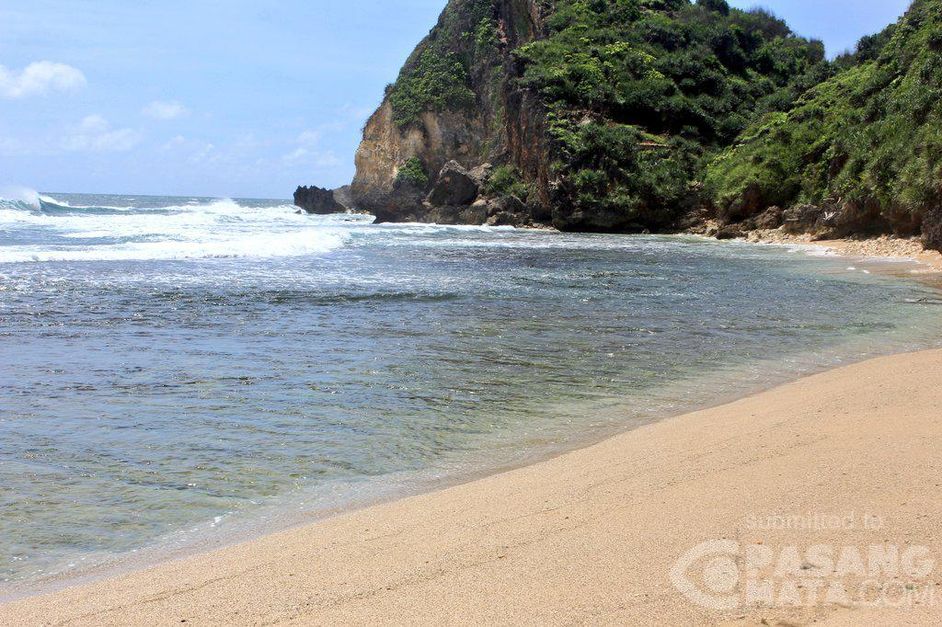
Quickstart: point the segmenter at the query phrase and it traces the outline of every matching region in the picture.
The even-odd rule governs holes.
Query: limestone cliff
[[[440,222],[466,222],[462,207],[436,206],[426,202],[426,196],[445,165],[452,160],[469,169],[492,163],[511,163],[522,169],[526,179],[536,183],[530,203],[537,208],[532,214],[540,217],[539,206],[548,204],[545,147],[544,113],[536,100],[513,84],[518,71],[511,51],[544,34],[542,1],[536,0],[450,0],[433,30],[408,59],[396,84],[388,88],[382,103],[365,125],[363,139],[356,155],[356,175],[350,190],[358,208],[373,212],[381,221],[434,220]],[[529,211],[519,221],[529,222],[532,216]]]

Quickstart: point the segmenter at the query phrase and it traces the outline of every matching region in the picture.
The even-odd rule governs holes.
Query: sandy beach
[[[349,513],[312,525],[135,573],[1,606],[2,624],[445,623],[800,624],[815,621],[827,624],[938,624],[941,619],[942,497],[939,444],[942,433],[942,350],[881,358],[816,375],[734,403],[653,424],[545,462],[448,489]]]

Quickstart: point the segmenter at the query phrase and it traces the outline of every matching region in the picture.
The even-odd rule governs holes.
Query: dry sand
[[[0,606],[0,624],[57,624],[484,623],[755,624],[799,624],[814,620],[828,624],[942,624],[942,350],[883,358],[827,372],[724,406],[669,419],[544,462],[441,491],[373,507],[219,551],[164,564],[142,572]],[[709,594],[735,584],[730,603],[742,604],[746,582],[773,582],[773,607],[700,607],[683,594],[669,574],[676,561],[702,542],[730,540],[726,558],[697,560],[675,578]],[[868,573],[870,544],[897,548],[904,563],[897,573],[891,566]],[[810,603],[808,593],[822,583],[848,591],[841,604]],[[901,608],[855,607],[861,579],[873,580],[864,598],[901,603]],[[742,555],[747,544],[769,552],[778,572]],[[825,545],[824,553],[807,555],[811,545]],[[800,607],[782,605],[801,593]],[[854,566],[855,551],[864,563]]]

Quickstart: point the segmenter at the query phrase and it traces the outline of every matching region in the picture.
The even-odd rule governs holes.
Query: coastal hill
[[[717,0],[450,0],[430,34],[418,45],[365,127],[351,191],[354,204],[383,221],[432,221],[442,223],[549,225],[568,231],[633,232],[721,229],[728,236],[780,226],[822,237],[886,234],[923,235],[928,246],[942,249],[940,88],[942,84],[942,0],[917,0],[899,23],[861,41],[856,50],[829,63],[822,42],[797,37],[784,22],[763,9],[739,10]]]
[[[836,60],[837,75],[809,90],[793,108],[764,116],[755,122],[732,147],[712,162],[706,178],[721,215],[729,220],[746,219],[770,206],[793,207],[794,218],[804,224],[805,229],[831,236],[882,234],[922,235],[927,246],[942,251],[942,3],[938,0],[916,0],[902,19],[879,34],[862,39],[855,53]]]
[[[564,230],[601,231],[661,230],[701,202],[703,159],[732,143],[757,115],[790,106],[801,92],[827,76],[823,44],[794,36],[785,23],[766,12],[733,10],[722,0],[592,0],[450,0],[433,30],[408,59],[395,84],[388,87],[382,105],[367,123],[359,151],[353,193],[358,206],[386,220],[545,222]],[[480,190],[482,201],[470,193],[449,198],[447,203],[424,203],[450,159],[449,180],[464,179],[457,166],[471,170],[468,183]]]

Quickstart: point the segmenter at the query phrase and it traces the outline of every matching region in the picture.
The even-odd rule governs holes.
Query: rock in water
[[[337,202],[347,211],[351,212],[355,210],[355,206],[351,194],[349,185],[346,185],[333,190],[333,196],[336,202]]]
[[[333,191],[315,186],[307,187],[299,186],[294,194],[294,204],[308,213],[321,215],[346,212],[346,208],[337,201]]]
[[[469,172],[453,159],[444,165],[434,186],[428,196],[427,201],[434,206],[462,206],[469,205],[475,201],[479,192],[479,185]]]

